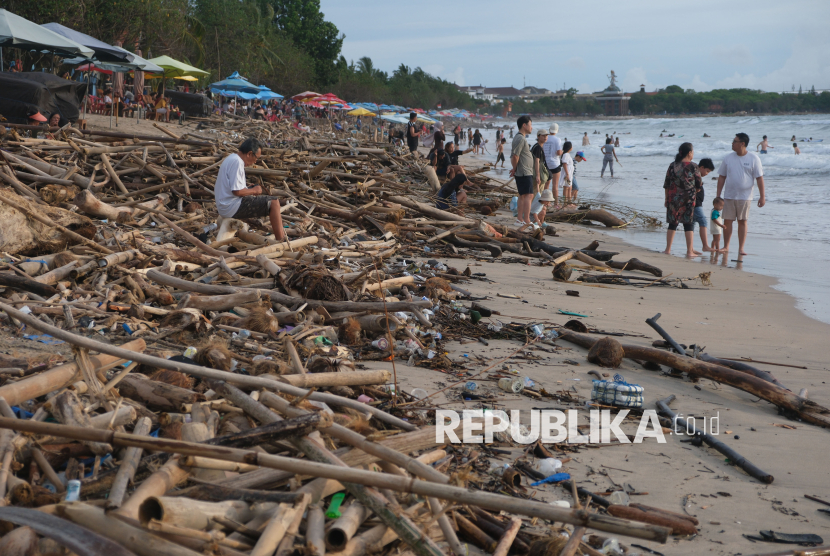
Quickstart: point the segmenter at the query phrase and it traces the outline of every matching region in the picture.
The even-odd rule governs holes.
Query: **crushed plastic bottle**
[[[554,458],[547,458],[540,461],[537,466],[538,471],[547,477],[556,474],[558,470],[562,468],[562,464],[561,460]]]
[[[251,337],[251,333],[248,329],[243,329],[238,332],[234,332],[232,335],[233,340],[234,339],[246,340]]]
[[[610,504],[627,506],[630,502],[630,498],[628,494],[623,491],[614,491],[608,498]]]

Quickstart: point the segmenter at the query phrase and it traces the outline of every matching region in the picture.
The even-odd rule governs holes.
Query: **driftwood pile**
[[[530,261],[560,270],[558,278],[568,280],[570,259],[609,273],[641,271],[660,277],[660,270],[635,260],[620,263],[596,245],[575,249],[550,245],[543,232],[521,233],[483,221],[507,200],[501,186],[467,169],[473,184],[468,205],[449,211],[435,209],[435,176],[422,160],[376,139],[358,142],[348,133],[300,131],[286,124],[210,119],[199,122],[200,131],[140,136],[108,131],[52,129],[45,138],[32,136],[43,129],[12,125],[1,138],[0,186],[0,288],[5,331],[70,343],[73,353],[64,361],[33,361],[0,355],[0,497],[9,508],[0,508],[0,521],[23,526],[0,538],[1,554],[9,543],[60,553],[50,538],[78,554],[196,555],[359,554],[409,550],[417,554],[468,554],[467,542],[493,554],[526,553],[536,537],[522,516],[575,526],[566,554],[597,552],[580,541],[585,528],[663,542],[672,529],[670,516],[653,519],[583,508],[567,509],[529,499],[507,484],[483,490],[468,488],[478,454],[436,442],[435,428],[415,396],[398,391],[394,371],[361,369],[360,360],[404,361],[448,369],[453,364],[440,355],[442,342],[459,338],[533,340],[533,333],[521,326],[490,327],[469,317],[490,315],[483,305],[462,310],[457,301],[473,297],[459,283],[487,278],[431,259]],[[220,163],[245,136],[258,136],[267,146],[255,166],[246,169],[247,179],[280,200],[288,241],[276,242],[266,220],[217,219],[212,194]],[[330,504],[344,490],[348,494],[340,510]]]

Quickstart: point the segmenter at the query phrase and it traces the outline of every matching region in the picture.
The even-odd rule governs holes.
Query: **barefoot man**
[[[758,202],[759,208],[765,206],[765,189],[762,164],[758,155],[747,151],[749,140],[748,134],[738,132],[732,143],[732,152],[725,157],[718,170],[717,196],[724,199],[724,209],[722,214],[724,221],[723,239],[724,245],[718,252],[728,252],[733,228],[733,221],[738,220],[739,255],[746,255],[745,248],[745,243],[747,235],[747,221],[751,202],[753,198],[753,186],[756,181],[760,195]]]

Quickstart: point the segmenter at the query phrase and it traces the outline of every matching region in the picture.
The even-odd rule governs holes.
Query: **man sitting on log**
[[[279,200],[270,198],[263,194],[262,186],[247,187],[244,167],[253,165],[261,155],[261,144],[256,138],[248,138],[238,147],[238,153],[230,154],[221,164],[215,184],[215,199],[219,215],[226,218],[243,219],[268,216],[276,239],[282,242],[285,238],[281,216]]]

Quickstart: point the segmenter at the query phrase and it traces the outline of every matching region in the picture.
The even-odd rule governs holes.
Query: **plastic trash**
[[[477,383],[473,381],[469,381],[465,384],[464,388],[467,392],[471,392],[475,391],[478,387]]]
[[[234,339],[246,340],[251,337],[251,332],[248,330],[244,329],[236,333],[235,331],[232,335],[233,340]]]
[[[64,501],[69,502],[78,501],[80,496],[81,481],[77,480],[70,480],[67,484],[66,494],[64,500]]]
[[[524,377],[523,380],[523,387],[526,388],[533,388],[535,385],[535,381],[534,381],[528,377]]]
[[[620,546],[618,539],[613,538],[607,538],[603,543],[602,547],[601,552],[610,556],[621,556],[625,554]]]
[[[429,395],[427,391],[421,388],[415,388],[411,391],[411,395],[418,400],[426,398]]]
[[[189,358],[189,359],[193,359],[197,352],[197,348],[193,347],[194,346],[190,346],[184,351],[183,356]],[[254,361],[256,361],[256,357],[254,357]]]
[[[513,196],[510,201],[509,205],[510,209],[513,213],[514,217],[518,216],[518,198],[517,196]]]
[[[538,465],[538,471],[546,477],[556,474],[563,464],[559,459],[553,458],[547,458],[540,461]]]
[[[389,343],[386,337],[381,337],[371,343],[372,346],[379,350],[384,351],[389,348]]]
[[[558,483],[570,479],[570,475],[567,473],[557,473],[539,481],[532,483],[531,486],[538,486],[543,484]]]
[[[358,396],[357,401],[361,402],[362,403],[369,403],[373,401],[373,398],[370,397],[364,394],[362,394]]]
[[[627,506],[630,502],[630,498],[628,494],[623,491],[614,491],[608,498],[610,504]]]
[[[328,508],[325,514],[326,518],[331,519],[336,519],[342,516],[341,512],[339,511],[339,507],[340,507],[345,498],[345,493],[341,492],[333,495],[332,499]]]
[[[519,393],[523,391],[524,387],[523,381],[521,379],[517,379],[507,377],[499,379],[498,384],[500,389],[506,392]]]
[[[549,504],[555,507],[556,507],[568,509],[572,507],[569,501],[565,500],[556,500],[558,501],[553,501]]]
[[[540,324],[536,324],[531,327],[531,330],[536,338],[542,337],[544,334],[544,327]]]

